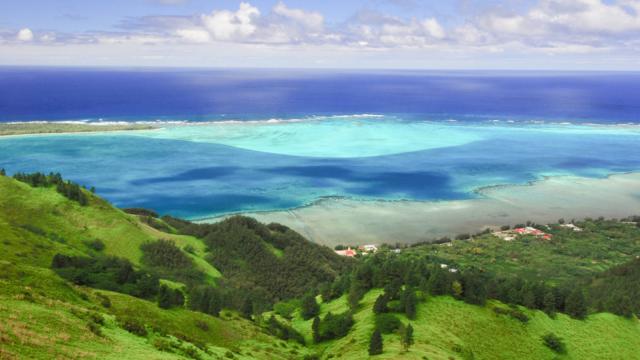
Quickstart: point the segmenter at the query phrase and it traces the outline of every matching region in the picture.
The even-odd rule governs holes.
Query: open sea
[[[595,177],[640,170],[640,73],[468,72],[249,70],[137,70],[0,68],[0,122],[35,121],[67,121],[91,123],[139,122],[157,124],[161,129],[130,132],[0,137],[0,166],[12,173],[20,171],[56,171],[77,182],[96,187],[99,194],[121,207],[146,207],[168,214],[195,219],[236,212],[287,209],[306,205],[325,197],[347,197],[357,199],[418,200],[470,199],[479,196],[474,190],[486,186],[527,183],[547,176],[568,175]]]

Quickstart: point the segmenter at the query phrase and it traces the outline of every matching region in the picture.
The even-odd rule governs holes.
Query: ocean
[[[640,170],[640,73],[465,72],[249,70],[137,70],[4,68],[0,70],[0,122],[28,121],[121,122],[156,123],[162,129],[131,132],[25,136],[0,138],[0,166],[12,173],[19,171],[57,171],[76,182],[96,187],[99,194],[121,207],[147,207],[165,214],[197,219],[239,212],[288,209],[307,205],[331,196],[362,200],[416,200],[433,201],[474,199],[479,188],[498,185],[523,184],[550,176],[604,177],[610,174]]]

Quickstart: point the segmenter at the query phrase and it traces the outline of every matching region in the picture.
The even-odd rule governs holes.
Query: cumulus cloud
[[[541,39],[550,41],[567,40],[580,43],[591,42],[596,38],[616,37],[622,35],[640,32],[640,0],[632,0],[606,1],[602,0],[541,0],[523,14],[487,14],[478,21],[479,25],[499,38],[510,37],[526,40]]]
[[[482,9],[452,22],[450,18],[432,16],[392,16],[370,10],[362,10],[341,23],[327,23],[322,13],[313,10],[290,7],[282,0],[270,8],[260,9],[248,2],[242,2],[235,9],[215,9],[208,13],[185,16],[151,16],[128,19],[119,25],[120,32],[102,32],[73,34],[41,33],[36,37],[28,27],[19,31],[0,33],[0,42],[73,43],[144,44],[197,44],[232,43],[271,46],[328,46],[354,50],[366,48],[372,50],[400,48],[437,50],[457,52],[466,51],[482,51],[494,53],[505,51],[559,53],[566,52],[581,53],[620,49],[635,51],[640,47],[640,0],[535,0],[530,6],[510,9],[506,7]],[[180,2],[180,0],[154,0],[159,1]]]
[[[287,7],[283,2],[279,2],[273,9],[273,13],[282,17],[289,19],[298,24],[311,31],[322,31],[324,24],[324,19],[323,15],[318,12],[309,11],[305,11],[300,9],[295,9]]]
[[[30,42],[34,39],[34,35],[32,31],[28,28],[22,28],[24,29],[19,30],[18,35],[17,33],[16,39],[23,42]]]
[[[248,3],[242,2],[236,12],[225,10],[214,11],[210,14],[201,16],[202,23],[205,29],[209,31],[211,35],[214,39],[226,41],[231,40],[242,40],[252,35],[257,30],[256,20],[260,15],[259,9],[253,6]]]

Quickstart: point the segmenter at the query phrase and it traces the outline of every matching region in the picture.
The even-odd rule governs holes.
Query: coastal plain
[[[284,211],[246,213],[264,223],[275,222],[285,224],[313,241],[331,246],[348,243],[355,245],[389,243],[413,243],[436,240],[442,237],[452,237],[465,233],[477,233],[487,228],[496,229],[503,225],[513,225],[529,221],[545,224],[564,218],[568,220],[599,217],[620,218],[640,212],[640,173],[629,173],[609,176],[605,178],[590,178],[567,176],[551,177],[525,185],[494,186],[478,190],[479,198],[466,200],[446,201],[361,201],[351,199],[331,198],[320,200],[308,206]]]

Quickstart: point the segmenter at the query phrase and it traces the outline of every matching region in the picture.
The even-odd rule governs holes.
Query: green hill
[[[610,314],[603,313],[590,316],[585,320],[576,320],[560,313],[553,319],[541,311],[534,311],[519,307],[529,319],[526,324],[513,317],[495,313],[494,308],[510,309],[499,301],[490,301],[484,306],[470,305],[448,296],[428,297],[419,304],[416,319],[410,320],[402,313],[393,314],[404,324],[411,324],[414,329],[415,344],[406,351],[402,349],[400,331],[383,335],[384,354],[370,358],[381,359],[497,359],[609,359],[615,358],[628,359],[635,358],[640,351],[640,344],[637,339],[640,334],[640,325],[637,320],[630,320]],[[323,354],[323,358],[368,359],[369,339],[375,327],[375,315],[372,310],[376,298],[383,292],[379,289],[368,292],[364,297],[358,309],[354,314],[355,324],[346,337],[311,346]],[[541,337],[550,332],[560,336],[567,345],[567,355],[558,356],[543,344]],[[350,310],[344,297],[321,305],[321,318],[330,311],[335,314]],[[312,320],[305,321],[297,313],[289,323],[311,340]]]
[[[0,359],[327,359],[632,359],[640,353],[640,324],[637,318],[638,260],[640,228],[618,221],[588,220],[579,224],[585,231],[578,233],[554,226],[547,229],[553,236],[552,242],[526,237],[507,242],[486,234],[449,245],[422,245],[396,252],[384,247],[377,253],[354,260],[338,257],[330,249],[311,243],[281,224],[264,225],[246,217],[233,217],[216,224],[200,225],[169,217],[159,219],[153,212],[137,209],[122,211],[88,191],[54,177],[24,176],[21,181],[0,175]],[[367,354],[374,329],[382,330],[382,354],[371,357]],[[414,342],[407,347],[401,341],[410,323]],[[629,299],[628,307],[618,308],[610,299]]]

